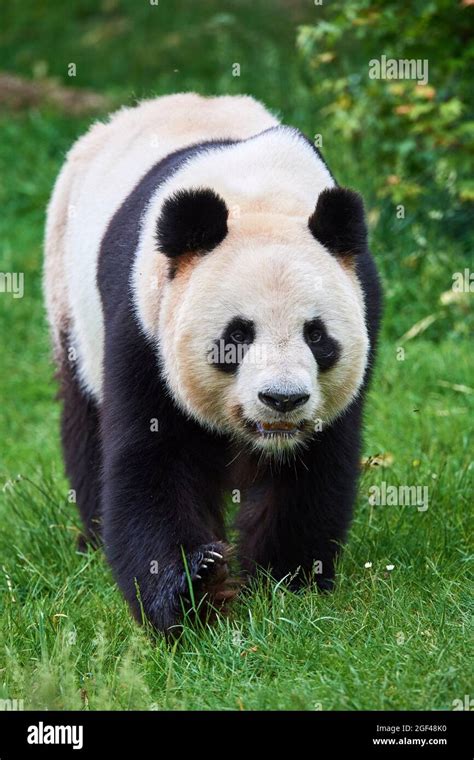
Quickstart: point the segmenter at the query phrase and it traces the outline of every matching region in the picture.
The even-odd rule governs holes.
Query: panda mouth
[[[298,423],[285,421],[269,422],[255,421],[257,422],[246,421],[246,427],[254,433],[266,439],[281,437],[282,438],[293,438],[300,432],[305,425],[305,421],[304,420]]]

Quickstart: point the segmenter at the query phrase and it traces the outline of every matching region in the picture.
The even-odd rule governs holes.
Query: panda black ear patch
[[[218,245],[226,237],[228,230],[227,224],[228,210],[224,200],[211,189],[201,189],[179,190],[164,202],[161,213],[157,223],[156,236],[158,250],[172,258],[191,252],[209,252]]]
[[[342,257],[356,255],[364,251],[367,246],[367,229],[363,202],[361,196],[355,192],[345,188],[335,187],[324,190],[319,196],[315,210],[308,220],[309,228],[315,238],[333,254]]]

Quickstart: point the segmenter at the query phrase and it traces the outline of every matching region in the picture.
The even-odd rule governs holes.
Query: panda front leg
[[[315,584],[321,590],[332,590],[334,583],[336,558],[345,539],[352,506],[351,499],[342,500],[346,495],[338,495],[336,504],[329,504],[322,499],[310,498],[308,493],[302,493],[299,488],[289,489],[282,481],[275,478],[275,483],[262,493],[262,488],[248,494],[238,518],[237,525],[240,531],[239,556],[243,571],[251,577],[260,569],[270,572],[275,581],[285,579],[285,583],[294,591],[306,585]]]
[[[335,563],[345,540],[352,517],[359,471],[359,415],[356,409],[354,414],[348,415],[324,434],[315,439],[291,462],[273,470],[262,482],[244,495],[242,508],[237,520],[237,526],[240,532],[239,557],[245,571],[252,576],[259,567],[269,571],[276,580],[284,579],[293,590],[312,583],[322,590],[333,590],[335,574]]]
[[[184,609],[196,606],[205,617],[235,594],[229,582],[228,551],[221,511],[222,501],[218,478],[214,468],[215,455],[204,435],[174,409],[163,390],[155,380],[151,365],[146,376],[142,375],[143,365],[133,368],[133,359],[129,354],[124,363],[118,359],[114,365],[123,368],[106,379],[102,426],[104,460],[102,496],[103,534],[105,551],[117,582],[137,620],[144,615],[157,630],[167,633],[178,633]]]
[[[184,608],[190,609],[193,604],[206,616],[212,607],[221,606],[233,593],[229,586],[228,549],[219,520],[214,519],[217,508],[217,496],[208,473],[202,472],[200,464],[178,450],[155,449],[153,454],[135,439],[132,446],[120,446],[120,451],[106,454],[103,493],[104,546],[116,579],[136,618],[140,620],[143,613],[158,631],[174,633],[173,629],[180,624]]]
[[[180,624],[184,608],[199,607],[201,613],[208,614],[210,607],[219,606],[232,594],[228,584],[228,547],[221,532],[205,512],[205,501],[210,497],[209,484],[187,459],[173,465],[168,460],[166,468],[158,466],[154,473],[143,465],[143,449],[139,450],[134,446],[114,461],[106,458],[103,497],[104,531],[105,550],[116,579],[136,618],[140,620],[143,613],[157,630],[173,633],[172,629]]]

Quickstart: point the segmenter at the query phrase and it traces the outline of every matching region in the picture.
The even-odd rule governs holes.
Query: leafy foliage
[[[417,1],[410,3],[382,2],[335,0],[321,6],[321,22],[299,27],[298,46],[310,77],[313,92],[323,105],[322,111],[330,129],[343,139],[369,140],[377,146],[373,164],[378,167],[390,167],[390,173],[374,172],[378,197],[416,206],[421,196],[430,199],[433,212],[460,230],[467,221],[467,202],[474,200],[474,190],[469,161],[472,157],[474,124],[468,108],[472,90],[467,74],[474,55],[474,46],[470,43],[474,11],[467,1],[455,5],[449,0]],[[412,79],[372,79],[369,75],[370,62],[384,55],[387,59],[428,61],[429,82],[423,85]]]

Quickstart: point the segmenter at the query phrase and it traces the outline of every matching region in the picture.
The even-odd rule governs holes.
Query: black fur
[[[59,397],[63,403],[61,422],[61,437],[64,455],[66,473],[69,479],[81,516],[84,527],[84,535],[79,536],[78,546],[82,551],[88,542],[96,546],[100,543],[100,484],[101,462],[100,437],[100,413],[95,401],[83,393],[76,375],[74,362],[68,359],[70,345],[67,334],[63,334],[61,340],[63,358],[57,373],[59,384]]]
[[[228,230],[227,226],[228,210],[223,199],[212,190],[203,188],[196,190],[179,190],[164,202],[160,217],[157,223],[156,237],[158,250],[172,259],[185,253],[196,252],[202,253],[209,252],[219,245],[227,235]]]
[[[318,199],[315,211],[309,218],[308,225],[314,237],[332,253],[337,256],[343,256],[358,255],[367,248],[367,227],[365,221],[363,202],[359,194],[345,188],[335,187],[323,190]]]
[[[285,577],[294,590],[313,580],[321,590],[331,590],[334,580],[335,560],[346,537],[351,520],[356,491],[360,451],[361,403],[359,400],[339,419],[312,438],[306,448],[300,450],[294,461],[267,470],[260,468],[260,478],[242,493],[242,508],[237,520],[240,536],[238,553],[244,570],[252,575],[259,566],[270,569],[276,580]],[[257,466],[253,461],[251,470]]]
[[[321,589],[331,588],[334,576],[334,562],[340,543],[344,541],[352,512],[358,473],[362,405],[370,371],[369,367],[361,394],[344,415],[310,440],[309,445],[287,464],[271,465],[250,454],[230,477],[228,464],[236,456],[228,437],[210,433],[182,413],[171,399],[157,361],[155,347],[148,342],[137,322],[132,306],[131,271],[138,242],[141,216],[151,195],[183,162],[204,150],[222,149],[229,141],[192,146],[170,155],[149,171],[112,218],[102,243],[98,272],[98,283],[103,304],[105,327],[104,392],[100,422],[102,476],[100,504],[105,550],[118,583],[137,618],[143,615],[159,630],[169,632],[180,623],[183,605],[193,593],[197,602],[204,598],[214,604],[224,601],[236,591],[229,581],[228,550],[222,512],[224,487],[241,490],[243,502],[237,524],[240,532],[239,559],[245,571],[252,574],[260,565],[271,570],[276,579],[292,574],[289,581],[295,588],[313,578]],[[374,264],[366,246],[355,263],[364,291],[371,342],[370,365],[373,359],[380,313],[380,288]],[[81,446],[90,441],[94,458],[97,447],[97,413],[76,397]],[[85,494],[83,515],[96,514],[97,502],[88,498],[92,491],[98,494],[97,467],[89,469],[90,479]],[[73,436],[65,436],[66,459],[71,462],[75,455]],[[183,245],[175,240],[166,252],[182,250]],[[82,455],[79,467],[85,475],[88,458]],[[223,559],[206,563],[211,551]],[[323,571],[313,574],[314,564],[321,561]],[[173,240],[172,229],[160,241]]]

